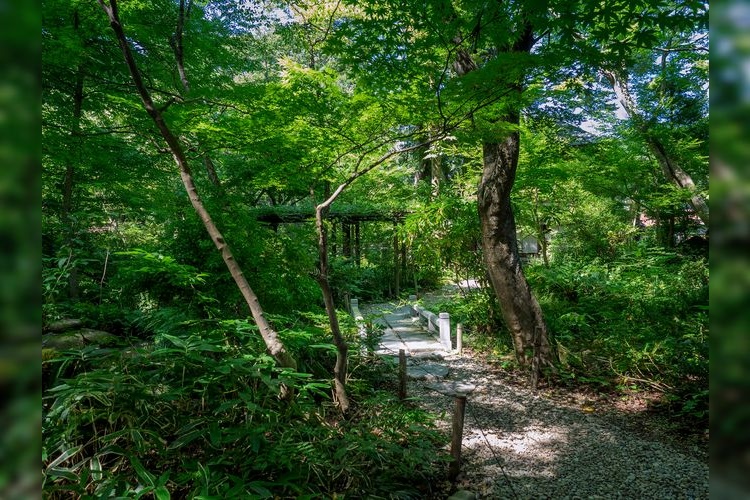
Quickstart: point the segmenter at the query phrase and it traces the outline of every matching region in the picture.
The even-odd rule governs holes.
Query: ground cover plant
[[[45,497],[51,498],[115,496],[129,498],[152,497],[248,498],[358,496],[368,495],[386,497],[395,494],[417,498],[429,493],[445,467],[443,445],[447,439],[435,430],[431,415],[398,401],[393,391],[376,390],[368,378],[353,384],[356,406],[349,418],[342,421],[331,400],[331,385],[326,376],[331,360],[331,347],[320,328],[298,326],[284,333],[291,345],[301,341],[318,352],[304,361],[309,372],[302,373],[275,367],[272,357],[259,353],[256,329],[243,320],[212,322],[185,322],[156,334],[153,345],[102,348],[95,346],[56,355],[46,362],[51,381],[43,406],[43,452]],[[379,379],[394,375],[380,372]]]

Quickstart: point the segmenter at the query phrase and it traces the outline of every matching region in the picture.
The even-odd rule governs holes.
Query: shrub
[[[254,328],[242,320],[185,322],[168,333],[162,329],[154,345],[121,349],[86,348],[51,361],[57,370],[76,374],[60,381],[43,395],[43,451],[44,493],[47,498],[95,496],[140,497],[148,494],[160,499],[170,497],[271,498],[275,496],[306,498],[330,497],[344,492],[354,497],[404,495],[423,497],[442,464],[441,440],[425,412],[399,403],[394,397],[377,390],[357,390],[354,414],[342,422],[330,401],[330,379],[315,373],[302,373],[276,368],[271,357],[261,353]],[[325,333],[306,320],[307,327],[284,330],[284,336],[308,347],[310,368],[323,366],[328,351],[320,336]],[[316,351],[323,362],[314,360]]]

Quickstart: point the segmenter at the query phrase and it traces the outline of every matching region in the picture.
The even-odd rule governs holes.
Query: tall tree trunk
[[[402,281],[407,282],[407,248],[406,241],[402,240],[400,250],[400,259],[401,271]]]
[[[488,277],[499,303],[504,321],[512,337],[516,359],[523,368],[531,369],[531,385],[536,389],[542,365],[552,365],[553,354],[549,344],[547,328],[540,305],[532,293],[521,267],[514,216],[511,204],[511,193],[517,169],[520,146],[520,135],[517,129],[520,122],[520,112],[516,111],[500,118],[516,130],[495,142],[483,142],[483,172],[478,188],[478,209],[481,229],[483,257]],[[532,27],[527,23],[521,36],[513,46],[505,49],[509,52],[529,53],[534,42]],[[454,68],[460,76],[477,69],[477,64],[466,50],[458,49]],[[509,93],[521,93],[521,85],[517,82],[507,82]]]
[[[342,222],[342,239],[343,237],[342,246],[343,257],[351,258],[352,254],[351,245],[351,226],[349,222]]]
[[[84,95],[84,75],[83,66],[79,65],[76,71],[73,95],[73,107],[72,124],[70,133],[71,145],[71,150],[68,156],[63,182],[62,205],[61,219],[65,227],[65,245],[72,252],[71,256],[75,254],[73,250],[78,225],[72,216],[75,180],[75,167],[80,157],[80,150],[82,146],[81,133],[81,124]],[[75,302],[79,299],[79,288],[78,271],[75,259],[71,258],[68,280],[68,297]],[[74,13],[73,25],[74,30],[78,30],[80,21],[78,9]]]
[[[118,6],[116,0],[109,0],[109,6],[102,0],[97,0],[107,15],[120,47],[132,79],[146,111],[152,119],[166,143],[180,171],[180,176],[193,208],[203,223],[205,228],[221,255],[240,292],[245,300],[269,352],[281,367],[296,368],[296,362],[287,350],[267,320],[257,297],[247,281],[239,265],[236,261],[227,243],[205,207],[199,195],[188,163],[182,145],[167,125],[160,111],[155,105],[143,81],[131,51],[118,14]]]
[[[204,158],[204,165],[206,169],[207,176],[213,185],[220,190],[222,189],[221,181],[217,174],[215,166],[209,155],[205,153]]]
[[[355,221],[354,228],[355,237],[354,240],[354,249],[355,263],[357,267],[361,267],[361,221]]]
[[[441,186],[444,181],[442,156],[439,152],[435,152],[430,160],[431,194],[432,198],[436,198],[440,195]]]
[[[517,360],[522,367],[531,368],[535,355],[540,360],[540,364],[549,364],[552,360],[546,325],[538,302],[533,295],[523,273],[519,254],[515,223],[510,196],[517,168],[520,143],[519,132],[512,132],[503,141],[483,144],[483,172],[478,191],[478,208],[481,226],[483,255],[488,275],[500,305],[505,323],[512,337]],[[531,376],[538,377],[538,371]]]
[[[540,213],[539,193],[539,189],[533,189],[533,216],[536,232],[536,236],[539,247],[538,249],[542,256],[543,262],[545,267],[549,267],[547,232],[548,231],[547,224],[543,220]]]
[[[394,222],[393,245],[393,256],[394,278],[394,297],[398,298],[400,294],[401,278],[401,267],[399,261],[399,240],[398,235],[397,226]]]
[[[620,103],[633,122],[636,128],[643,137],[649,149],[656,159],[666,179],[679,188],[686,189],[691,193],[689,201],[695,213],[705,225],[709,226],[709,207],[705,198],[698,192],[695,184],[690,175],[682,169],[675,159],[669,154],[666,147],[650,130],[628,88],[627,76],[622,76],[612,71],[602,71],[610,83]]]
[[[179,4],[178,19],[175,33],[170,41],[174,54],[181,83],[185,92],[190,92],[190,87],[184,65],[184,52],[183,37],[185,21],[189,14],[192,2],[189,1],[186,8],[185,0],[180,0]]]

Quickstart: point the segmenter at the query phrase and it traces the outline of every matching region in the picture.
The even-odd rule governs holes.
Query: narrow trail
[[[412,367],[408,384],[408,395],[418,398],[423,407],[438,416],[438,425],[449,432],[453,400],[424,387],[428,380],[445,376],[445,380],[474,384],[478,387],[468,398],[463,437],[462,466],[456,485],[458,489],[471,491],[476,498],[569,499],[595,498],[640,499],[708,499],[708,466],[702,461],[660,441],[644,438],[585,408],[548,398],[541,392],[534,392],[511,381],[512,374],[477,360],[445,351],[436,339],[419,327],[411,316],[409,305],[375,304],[362,307],[363,314],[375,317],[384,330],[379,349],[381,356],[397,355],[399,347],[405,349]]]

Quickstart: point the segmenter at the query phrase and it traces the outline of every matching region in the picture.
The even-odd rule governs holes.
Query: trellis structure
[[[334,222],[331,234],[331,255],[337,255],[337,231],[341,230],[342,255],[353,259],[358,267],[361,262],[361,222],[391,222],[395,225],[402,224],[409,212],[404,210],[390,211],[369,206],[349,205],[340,204],[330,210],[326,218]],[[315,208],[311,206],[286,206],[269,206],[252,208],[252,213],[259,222],[270,225],[275,230],[282,224],[311,222],[315,220]],[[406,266],[406,248],[404,243],[399,241],[394,233],[394,282],[396,295],[400,292],[402,276]]]

